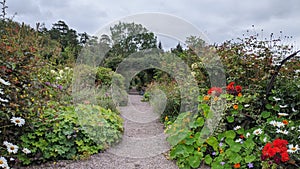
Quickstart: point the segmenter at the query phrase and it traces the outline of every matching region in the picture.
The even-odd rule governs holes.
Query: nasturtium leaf
[[[218,151],[218,142],[217,138],[213,137],[211,137],[207,139],[207,143],[211,146],[212,146],[215,151]]]
[[[266,118],[270,117],[270,112],[266,111],[263,111],[261,114],[262,118]]]
[[[199,157],[195,156],[191,156],[189,157],[189,161],[188,161],[190,166],[194,168],[198,168],[200,164],[201,161]]]
[[[234,143],[236,144],[232,144],[230,148],[231,150],[235,152],[239,152],[240,151],[242,147],[240,143]]]
[[[210,155],[206,155],[204,159],[205,163],[207,164],[211,164],[212,160],[211,156]]]
[[[233,123],[234,121],[234,117],[232,116],[227,116],[227,120],[229,123]]]
[[[267,104],[266,107],[268,109],[272,109],[273,106],[269,104]]]
[[[225,136],[228,138],[230,138],[234,139],[236,136],[236,134],[233,130],[229,130],[225,132]]]
[[[245,162],[248,163],[252,162],[257,158],[253,155],[249,155],[245,157]]]

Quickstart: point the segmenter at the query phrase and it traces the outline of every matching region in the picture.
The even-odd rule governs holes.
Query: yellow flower
[[[165,121],[168,121],[168,116],[166,116],[165,119]]]
[[[241,97],[242,95],[242,93],[240,93],[239,92],[238,97]]]
[[[216,95],[214,98],[214,101],[218,101],[218,97]]]
[[[211,97],[207,95],[203,97],[204,102],[205,101],[208,101],[210,98]]]
[[[233,107],[236,111],[239,107],[236,103]]]
[[[199,147],[198,146],[197,151],[200,152],[201,148]]]
[[[221,155],[224,151],[222,150],[224,149],[221,149],[219,151]]]

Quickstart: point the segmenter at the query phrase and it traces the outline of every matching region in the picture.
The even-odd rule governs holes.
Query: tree
[[[157,48],[157,39],[154,33],[150,32],[140,24],[130,23],[124,23],[120,22],[117,24],[110,28],[111,34],[111,36],[106,35],[102,35],[99,41],[110,45],[111,46],[111,50],[107,53],[106,58],[102,66],[108,67],[112,69],[112,70],[116,70],[118,64],[122,62],[122,60],[131,54],[142,50],[153,48]]]
[[[65,22],[60,20],[59,22],[53,24],[53,26],[49,32],[51,38],[58,41],[61,45],[61,54],[62,56],[61,60],[57,60],[57,62],[61,63],[62,62],[66,62],[66,60],[71,60],[71,61],[77,58],[78,55],[81,48],[77,33],[75,30],[69,28],[69,27]]]

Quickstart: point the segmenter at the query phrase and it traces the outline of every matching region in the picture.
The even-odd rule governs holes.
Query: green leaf
[[[273,106],[269,104],[267,104],[266,107],[268,109],[272,109]]]
[[[278,111],[280,111],[280,106],[279,105],[275,105],[273,108],[273,110]]]
[[[231,150],[235,152],[239,152],[240,151],[242,147],[240,143],[236,143],[236,141],[234,145],[233,143],[230,148]]]
[[[253,162],[256,158],[257,157],[253,155],[249,155],[245,157],[245,162],[248,163]]]
[[[211,146],[212,146],[215,151],[218,151],[218,142],[217,138],[213,137],[211,137],[207,139],[207,143]]]
[[[227,120],[229,123],[233,123],[234,121],[234,117],[232,116],[227,116]]]
[[[196,121],[196,123],[198,127],[202,127],[204,125],[204,121],[205,122],[203,117],[198,117]]]
[[[198,168],[200,164],[200,162],[201,162],[199,157],[195,156],[190,156],[188,161],[190,166],[194,168]]]
[[[188,145],[192,145],[196,140],[194,137],[192,138],[189,137],[185,139],[185,144]]]
[[[227,131],[225,132],[225,136],[228,138],[230,138],[234,139],[236,137],[236,133],[232,130]]]
[[[263,111],[261,114],[262,118],[266,118],[270,117],[270,115],[271,113],[267,111]]]
[[[182,130],[184,131],[179,131],[175,133],[172,135],[170,135],[167,139],[167,141],[172,145],[170,146],[174,146],[184,139],[186,136],[187,138],[187,136],[189,132],[188,130]]]
[[[236,115],[240,112],[236,110],[232,110],[234,111],[231,111],[232,116],[233,115]]]
[[[210,155],[206,155],[204,159],[205,163],[209,165],[210,163],[211,165],[212,159]]]

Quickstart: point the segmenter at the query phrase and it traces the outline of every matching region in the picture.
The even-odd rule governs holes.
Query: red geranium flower
[[[208,94],[211,95],[219,96],[222,92],[222,88],[216,87],[212,87],[212,88],[208,90]]]
[[[289,161],[289,156],[287,152],[284,152],[280,154],[281,156],[281,160],[282,162],[286,162]]]
[[[226,89],[228,93],[236,96],[240,93],[241,93],[242,89],[242,87],[240,85],[234,86],[235,82],[231,82],[227,85]]]
[[[239,85],[238,84],[235,88],[236,92],[239,93],[242,91],[242,87]]]
[[[287,152],[287,150],[288,150],[286,146],[287,146],[288,142],[287,140],[280,139],[276,139],[271,143],[267,143],[264,147],[262,151],[262,160],[264,160],[268,158],[273,158],[274,162],[277,164],[279,164],[281,160],[281,162],[285,162],[289,160],[289,156]]]

